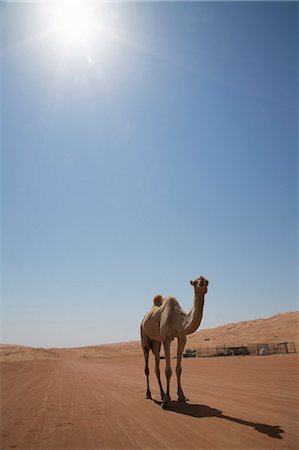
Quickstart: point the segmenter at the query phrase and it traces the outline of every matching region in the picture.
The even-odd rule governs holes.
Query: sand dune
[[[204,329],[189,336],[187,345],[191,347],[213,347],[224,344],[231,345],[235,345],[271,342],[272,343],[294,341],[299,344],[299,312],[290,312],[288,313],[278,314],[271,317],[228,324],[210,329]]]
[[[201,330],[188,337],[186,347],[192,348],[205,347],[216,347],[224,344],[229,345],[237,345],[253,343],[278,342],[295,341],[296,347],[299,351],[299,312],[290,312],[272,316],[272,317],[223,325],[215,328]],[[118,357],[121,355],[134,356],[141,354],[140,341],[132,341],[132,342],[71,348],[52,348],[48,349],[27,347],[23,346],[15,346],[2,344],[0,347],[0,360],[9,361],[16,361],[41,359],[53,359],[57,358],[68,359],[96,359],[110,357]],[[171,350],[175,353],[175,345]]]
[[[14,361],[37,360],[43,360],[54,359],[58,357],[55,353],[48,349],[42,348],[35,348],[23,346],[9,345],[1,344],[0,349],[0,361]]]

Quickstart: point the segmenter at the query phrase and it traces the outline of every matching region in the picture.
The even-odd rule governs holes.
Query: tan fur
[[[159,306],[157,307],[161,306],[161,305],[163,301],[164,300],[162,295],[158,294],[153,298],[153,305],[155,306]]]
[[[154,297],[153,302],[153,306],[149,312],[145,315],[141,324],[141,342],[145,359],[145,372],[147,379],[147,398],[151,398],[149,386],[149,370],[148,365],[149,351],[152,350],[155,356],[156,367],[155,370],[159,385],[164,408],[170,399],[169,387],[171,374],[170,357],[170,343],[175,337],[178,338],[177,361],[176,369],[178,385],[178,393],[179,401],[185,401],[186,399],[181,388],[180,378],[181,376],[181,363],[182,355],[186,341],[186,335],[194,332],[199,326],[202,319],[204,301],[204,297],[207,292],[207,287],[209,283],[204,277],[201,276],[190,283],[194,288],[194,303],[193,307],[189,313],[185,313],[181,308],[178,301],[173,297],[164,297],[159,294]],[[166,361],[166,366],[167,390],[165,395],[162,387],[159,367],[161,343],[163,343]]]

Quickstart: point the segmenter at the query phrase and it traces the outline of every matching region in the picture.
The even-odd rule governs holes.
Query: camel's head
[[[207,279],[206,279],[202,276],[201,276],[192,281],[191,279],[190,284],[195,287],[194,288],[196,293],[201,293],[206,294],[208,289],[207,290],[208,286],[209,283]]]

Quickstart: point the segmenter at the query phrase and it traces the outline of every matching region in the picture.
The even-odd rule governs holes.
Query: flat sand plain
[[[51,450],[66,449],[217,449],[283,449],[294,450],[299,448],[298,418],[298,354],[187,359],[183,361],[183,386],[189,401],[185,406],[176,402],[175,370],[172,379],[172,402],[168,410],[163,410],[159,403],[159,397],[151,359],[151,383],[154,400],[145,400],[145,383],[143,357],[138,355],[108,356],[101,358],[74,358],[72,352],[61,351],[58,357],[41,360],[15,361],[5,361],[1,363],[2,382],[1,449],[47,449]],[[171,362],[175,368],[175,358]],[[161,360],[163,371],[165,362]]]

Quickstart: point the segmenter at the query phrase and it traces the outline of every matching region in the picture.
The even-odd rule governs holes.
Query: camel
[[[184,394],[181,385],[181,363],[183,351],[186,343],[186,335],[190,334],[197,330],[202,320],[204,303],[204,299],[209,282],[202,275],[189,283],[194,287],[194,305],[189,313],[185,313],[181,308],[176,298],[172,297],[164,297],[159,294],[154,297],[152,309],[144,316],[141,325],[141,343],[144,355],[145,363],[145,372],[147,384],[146,398],[152,399],[149,384],[149,367],[148,363],[150,349],[153,353],[155,358],[155,371],[159,386],[163,408],[166,408],[170,400],[170,380],[172,373],[170,358],[170,350],[171,342],[175,337],[178,339],[176,372],[177,378],[177,393],[179,402],[185,402],[188,400]],[[166,394],[162,386],[159,367],[160,363],[160,356],[161,342],[163,344],[165,355],[166,365],[165,372],[167,384]]]

